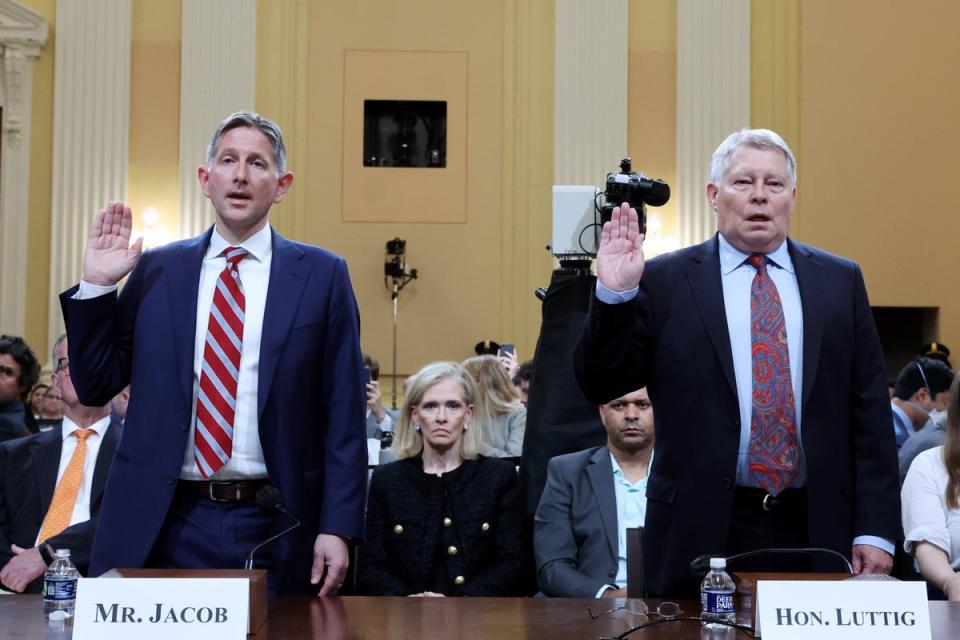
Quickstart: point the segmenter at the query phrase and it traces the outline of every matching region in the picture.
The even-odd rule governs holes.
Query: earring
[[[469,426],[469,422],[468,422],[464,424],[463,429],[464,431],[468,429],[470,425]]]
[[[419,431],[421,430],[421,426],[420,423],[415,423],[415,427],[417,431]]]

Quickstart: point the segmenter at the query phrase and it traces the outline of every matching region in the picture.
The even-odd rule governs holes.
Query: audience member
[[[911,465],[902,488],[903,527],[905,535],[904,549],[915,557],[919,570],[930,586],[943,591],[949,600],[960,601],[960,505],[960,375],[951,384],[947,410],[946,435],[944,444],[919,453]]]
[[[898,375],[895,387],[894,397],[891,401],[894,432],[898,449],[914,432],[922,430],[931,420],[931,412],[938,408],[942,409],[946,406],[949,389],[953,378],[953,371],[941,361],[929,358],[920,358],[904,366]]]
[[[30,409],[35,418],[39,418],[41,413],[46,393],[50,386],[41,382],[35,385],[30,393],[29,400]]]
[[[491,355],[470,357],[462,363],[472,377],[477,387],[477,398],[474,422],[480,426],[484,446],[481,452],[485,455],[499,457],[519,457],[522,452],[523,439],[526,425],[526,408],[520,402],[510,380],[496,357]]]
[[[37,382],[41,368],[40,364],[30,347],[19,337],[0,334],[0,442],[29,435],[27,416],[28,409],[25,403],[29,391]]]
[[[85,576],[106,478],[122,432],[121,424],[109,418],[109,406],[91,407],[79,403],[71,377],[65,334],[57,339],[53,349],[55,370],[52,376],[52,389],[63,395],[65,407],[62,428],[0,445],[0,582],[12,591],[39,592],[42,585],[42,577],[57,548],[70,548],[72,561]]]
[[[524,406],[528,406],[530,383],[533,370],[533,360],[528,360],[521,364],[518,368],[512,379],[512,383],[518,390],[521,402]]]
[[[59,428],[62,422],[63,416],[63,400],[60,391],[54,387],[50,387],[45,394],[40,414],[36,421],[38,432],[43,432]]]
[[[547,480],[535,518],[534,545],[538,582],[541,590],[548,596],[584,597],[626,597],[626,529],[645,526],[647,476],[654,449],[654,414],[646,389],[640,389],[600,406],[600,416],[607,433],[607,445],[551,458],[548,467]]]
[[[405,397],[393,445],[398,460],[374,469],[368,503],[365,542],[361,545],[358,572],[358,591],[372,595],[457,596],[519,596],[525,564],[523,550],[521,513],[516,472],[508,462],[479,456],[481,443],[475,420],[476,385],[462,366],[451,361],[428,364],[414,376]]]
[[[128,385],[111,400],[111,417],[123,425],[126,417],[130,396],[130,385]]]
[[[930,423],[920,430],[910,435],[900,448],[898,452],[898,461],[900,480],[902,485],[913,461],[919,453],[935,447],[943,445],[945,438],[945,432],[947,417],[945,413],[930,419]]]
[[[382,392],[379,380],[380,370],[379,362],[367,353],[362,353],[364,366],[370,371],[370,380],[366,385],[367,406],[366,411],[366,430],[367,438],[383,439],[386,433],[392,434],[397,416],[397,412],[384,407],[382,401]]]

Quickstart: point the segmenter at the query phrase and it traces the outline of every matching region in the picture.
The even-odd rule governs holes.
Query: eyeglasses
[[[442,408],[448,416],[458,416],[463,413],[466,408],[465,404],[455,401],[450,401],[443,403],[429,401],[418,406],[419,411],[431,416],[437,415]]]
[[[61,371],[67,375],[70,375],[69,363],[69,359],[67,357],[63,357],[58,359],[57,364],[57,371]]]
[[[644,601],[627,599],[626,604],[595,615],[588,607],[591,620],[595,620],[607,615],[615,617],[619,615],[630,615],[635,616],[639,619],[639,623],[629,628],[619,635],[610,637],[602,637],[601,640],[624,640],[635,632],[649,627],[672,622],[690,621],[701,622],[705,621],[701,616],[685,615],[676,602],[661,602],[657,607],[656,611],[651,612]],[[721,620],[711,619],[710,623],[715,623],[742,631],[750,638],[756,637],[752,626]]]

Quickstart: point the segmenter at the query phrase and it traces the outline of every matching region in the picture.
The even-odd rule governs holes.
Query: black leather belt
[[[224,502],[233,503],[254,500],[259,490],[268,483],[268,479],[222,481],[187,481],[181,480],[178,484],[178,488],[188,492],[208,499],[215,502]]]
[[[774,496],[762,489],[749,487],[742,487],[738,486],[735,490],[735,501],[744,501],[751,505],[755,504],[764,511],[774,511],[795,506],[806,505],[806,490],[801,488],[786,489],[779,494]]]

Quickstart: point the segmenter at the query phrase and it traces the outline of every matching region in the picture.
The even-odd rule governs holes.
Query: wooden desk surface
[[[333,598],[278,598],[270,601],[270,614],[265,627],[255,638],[259,640],[355,639],[400,640],[427,638],[456,640],[567,639],[587,640],[616,635],[626,630],[634,619],[622,612],[591,621],[587,611],[588,606],[596,613],[610,609],[613,600],[525,598],[485,598],[441,599],[349,597]],[[0,597],[0,638],[12,640],[29,639],[68,640],[69,634],[45,627],[40,597],[36,595]],[[743,632],[703,636],[698,622],[675,622],[646,629],[631,636],[632,640],[723,638],[729,640],[748,638]],[[960,637],[960,603],[930,602],[932,640],[943,640]],[[685,612],[696,615],[698,609],[693,602],[680,602]],[[749,611],[741,611],[738,615],[740,622],[749,621]]]

